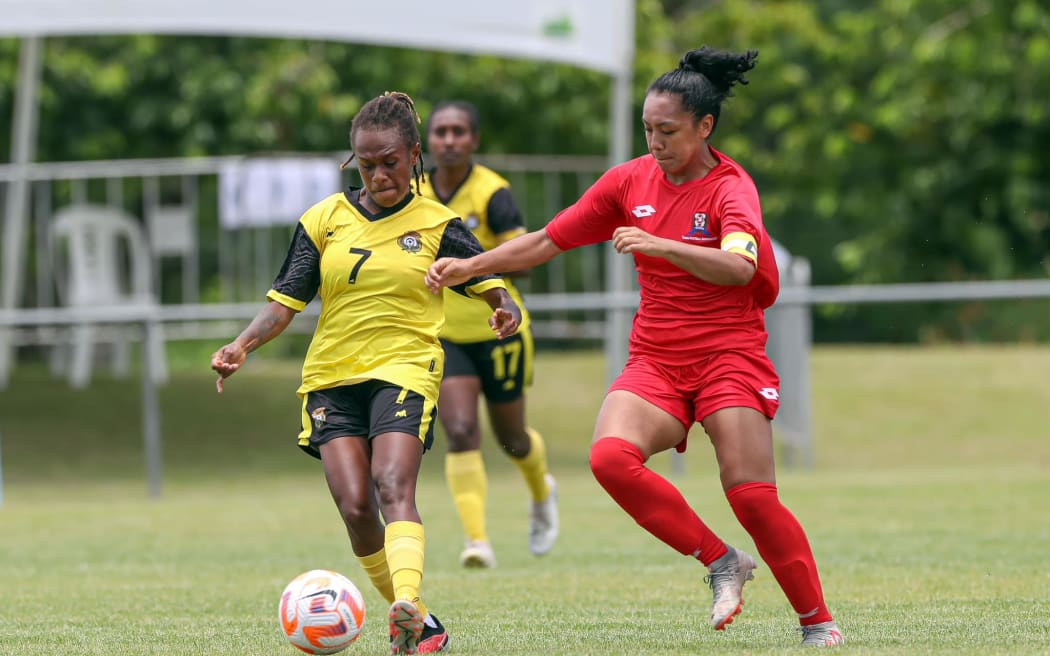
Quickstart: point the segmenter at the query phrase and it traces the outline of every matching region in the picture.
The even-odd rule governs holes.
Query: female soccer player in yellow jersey
[[[508,290],[522,310],[523,319],[518,334],[501,340],[484,327],[485,306],[445,290],[446,323],[439,336],[447,359],[441,387],[438,416],[447,436],[446,479],[467,538],[459,560],[465,567],[495,567],[496,560],[486,528],[487,478],[480,448],[481,436],[478,413],[479,397],[484,394],[490,421],[500,446],[519,469],[529,489],[531,500],[529,548],[536,555],[546,554],[553,546],[559,532],[556,485],[548,471],[545,444],[540,434],[526,425],[524,388],[531,383],[534,350],[528,314],[510,277],[527,274],[523,271],[504,278]],[[420,194],[448,205],[463,220],[486,250],[526,232],[523,217],[512,197],[508,182],[494,171],[472,161],[480,140],[478,111],[472,104],[460,100],[438,103],[427,121],[428,152],[435,164],[420,189]]]
[[[322,310],[304,362],[299,393],[303,405],[298,446],[321,460],[328,486],[348,532],[353,550],[374,586],[390,603],[389,624],[391,654],[434,653],[447,648],[449,635],[419,597],[424,561],[424,531],[416,505],[416,484],[423,453],[432,445],[435,415],[444,360],[438,334],[444,315],[442,298],[430,294],[423,281],[429,265],[440,257],[468,257],[484,249],[451,209],[412,193],[410,185],[422,177],[421,148],[413,100],[405,94],[394,92],[374,98],[363,106],[350,125],[351,148],[364,186],[329,196],[306,211],[299,221],[286,259],[267,297],[269,302],[244,331],[212,356],[211,366],[219,375],[217,388],[245,362],[248,353],[280,334],[317,294]],[[512,337],[521,323],[521,313],[499,276],[478,276],[457,287],[459,293],[484,299],[491,309],[489,327],[500,338]]]

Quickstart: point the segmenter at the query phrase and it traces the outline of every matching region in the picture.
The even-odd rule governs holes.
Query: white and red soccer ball
[[[334,571],[319,569],[308,571],[298,576],[288,584],[281,595],[279,607],[279,618],[282,631],[291,644],[306,653],[319,655],[336,653],[346,648],[358,638],[365,619],[365,605],[360,591],[348,578]]]

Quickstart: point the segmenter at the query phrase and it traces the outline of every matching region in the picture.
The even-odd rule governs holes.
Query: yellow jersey
[[[525,222],[512,197],[508,181],[491,169],[475,163],[462,184],[447,198],[441,198],[430,181],[430,174],[420,188],[421,195],[444,204],[460,217],[477,239],[483,248],[487,250],[526,232]],[[486,330],[487,318],[491,313],[487,305],[445,289],[446,323],[439,337],[455,342],[472,343],[496,339],[491,330]],[[522,316],[521,331],[527,330],[530,320],[519,291],[508,278],[503,278],[505,286],[521,310]]]
[[[307,210],[300,218],[285,261],[267,298],[299,312],[319,293],[321,313],[303,365],[300,397],[308,392],[377,379],[415,391],[436,400],[443,369],[443,352],[438,337],[444,322],[443,295],[434,295],[423,282],[428,267],[439,257],[469,257],[483,251],[480,244],[451,209],[410,192],[400,204],[373,215],[359,203],[359,189],[352,188],[346,192],[331,195]],[[455,288],[459,294],[474,295],[505,285],[499,276],[481,276]],[[494,337],[488,324],[491,309],[481,321]],[[470,301],[489,310],[483,300]]]

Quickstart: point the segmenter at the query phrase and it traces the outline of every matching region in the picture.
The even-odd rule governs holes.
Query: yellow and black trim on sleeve
[[[466,283],[464,287],[467,296],[480,299],[482,294],[490,289],[499,288],[506,289],[506,284],[502,278],[494,277],[484,279],[474,284]]]
[[[303,224],[299,223],[296,228],[284,262],[267,296],[268,299],[282,304],[298,312],[303,310],[307,303],[315,297],[319,289],[321,280],[320,267],[320,251],[307,232]]]
[[[497,240],[501,244],[522,235],[526,234],[526,230],[523,226],[518,228],[502,232],[496,235]]]
[[[307,303],[287,295],[281,293],[276,290],[272,289],[265,295],[268,300],[276,302],[296,312],[301,312],[306,307]]]
[[[474,235],[464,224],[461,219],[455,218],[447,224],[442,236],[437,255],[435,259],[443,257],[466,258],[473,257],[485,251]],[[451,286],[450,289],[465,296],[477,297],[481,293],[495,287],[507,288],[501,277],[493,274],[487,274],[470,279],[464,283]]]

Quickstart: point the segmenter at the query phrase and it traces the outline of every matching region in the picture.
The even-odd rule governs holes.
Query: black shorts
[[[335,438],[351,436],[372,438],[383,433],[398,432],[416,435],[423,443],[425,451],[433,444],[436,412],[436,400],[428,399],[416,392],[379,380],[372,380],[361,383],[310,392],[304,396],[302,419],[302,431],[299,436],[299,446],[312,456],[320,458],[319,446]]]
[[[525,330],[503,340],[495,339],[481,342],[467,343],[452,342],[445,339],[441,340],[445,355],[444,377],[459,376],[479,377],[485,398],[491,403],[502,403],[514,401],[522,397],[526,387],[532,384],[534,346],[531,331]]]

